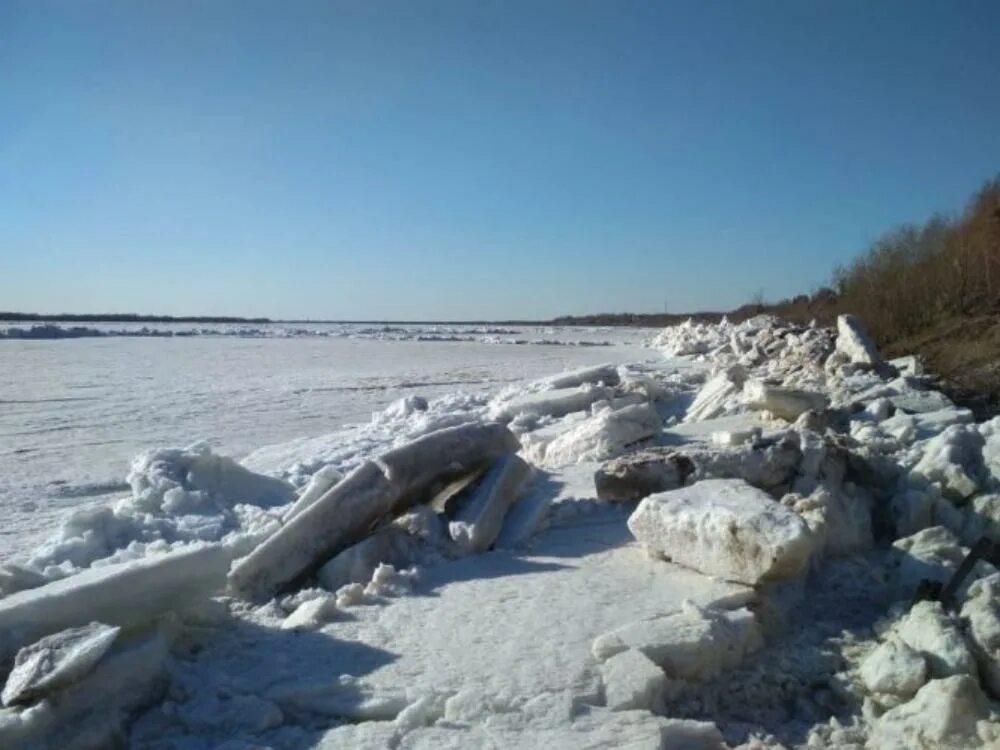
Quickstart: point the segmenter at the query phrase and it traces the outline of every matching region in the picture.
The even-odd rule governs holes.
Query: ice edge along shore
[[[111,507],[79,512],[29,558],[0,568],[0,655],[5,682],[0,713],[0,747],[37,748],[248,748],[629,747],[642,748],[988,748],[1000,742],[1000,572],[980,560],[951,601],[909,602],[921,581],[949,581],[971,545],[1000,531],[1000,418],[979,424],[932,387],[913,358],[885,363],[857,320],[843,315],[835,331],[760,317],[738,324],[686,324],[666,329],[650,344],[668,357],[663,362],[589,368],[511,387],[491,396],[409,397],[374,415],[372,421],[331,435],[262,449],[238,463],[199,445],[137,456],[129,476],[131,495]]]

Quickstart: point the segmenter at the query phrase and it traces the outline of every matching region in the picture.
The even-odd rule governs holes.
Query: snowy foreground
[[[980,424],[929,385],[913,358],[884,363],[856,320],[845,316],[835,330],[791,327],[773,319],[667,328],[651,344],[665,355],[662,363],[588,367],[484,394],[407,397],[374,414],[370,422],[320,437],[267,446],[236,462],[202,445],[144,453],[135,459],[128,479],[131,495],[112,506],[82,509],[23,560],[0,567],[0,748],[254,748],[845,748],[1000,748],[1000,572],[980,560],[949,600],[910,602],[921,580],[948,582],[973,543],[1000,534],[1000,419]]]

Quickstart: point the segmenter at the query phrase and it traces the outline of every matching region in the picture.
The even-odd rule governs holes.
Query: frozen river
[[[640,345],[652,332],[633,329],[417,327],[312,326],[307,330],[259,327],[249,331],[226,327],[196,335],[143,337],[102,336],[67,339],[0,340],[0,511],[0,560],[21,555],[52,531],[68,511],[91,504],[107,504],[122,494],[130,460],[142,450],[207,440],[217,451],[239,457],[263,445],[328,433],[344,425],[366,421],[393,400],[410,395],[433,397],[460,391],[495,391],[507,384],[589,364],[656,359],[656,354]],[[104,332],[136,331],[138,327],[106,326]]]

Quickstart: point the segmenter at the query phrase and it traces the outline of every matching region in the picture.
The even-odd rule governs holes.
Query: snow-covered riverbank
[[[755,318],[738,326],[682,326],[665,330],[653,341],[662,361],[590,367],[473,394],[409,395],[376,412],[370,421],[314,438],[285,441],[253,451],[238,464],[205,446],[147,452],[133,462],[127,499],[80,512],[46,543],[0,570],[0,655],[9,671],[0,718],[0,747],[99,748],[113,736],[136,748],[458,748],[995,747],[1000,741],[1000,573],[980,561],[951,605],[909,601],[921,579],[948,581],[971,543],[997,534],[1000,512],[1000,420],[978,425],[929,386],[912,360],[886,364],[849,318],[835,332]]]

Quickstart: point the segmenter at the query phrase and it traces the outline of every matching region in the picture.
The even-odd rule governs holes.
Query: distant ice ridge
[[[441,342],[458,342],[492,344],[557,346],[614,346],[614,341],[595,338],[572,338],[573,329],[545,327],[528,329],[535,337],[525,337],[523,330],[499,326],[461,326],[439,325],[426,326],[414,325],[405,326],[311,325],[276,324],[257,326],[224,324],[200,326],[177,324],[154,326],[135,324],[111,324],[103,326],[84,326],[46,323],[31,326],[0,324],[0,340],[42,340],[111,337],[197,337],[278,338],[345,338],[365,340]],[[596,329],[579,329],[594,333]]]

